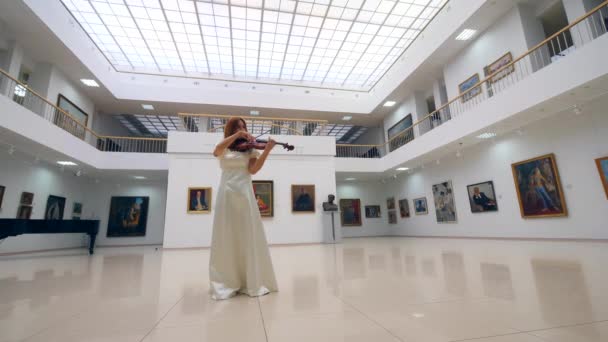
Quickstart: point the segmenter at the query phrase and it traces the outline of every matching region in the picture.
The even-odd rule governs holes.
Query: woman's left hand
[[[276,145],[276,141],[269,137],[269,138],[266,144],[265,150],[271,151],[270,150]]]

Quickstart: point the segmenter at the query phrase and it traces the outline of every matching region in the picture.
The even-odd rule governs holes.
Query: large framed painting
[[[606,157],[596,159],[596,163],[603,187],[607,197],[608,199],[608,156]]]
[[[521,214],[523,218],[553,217],[567,216],[567,209],[556,163],[554,153],[545,155],[512,164],[512,170],[518,198]]]
[[[113,196],[111,201],[107,232],[106,237],[130,237],[145,236],[146,232],[149,201],[149,197],[139,196]]]
[[[417,198],[413,200],[415,212],[416,215],[424,215],[428,214],[428,209],[426,196],[421,198]]]
[[[211,199],[212,191],[211,187],[189,187],[188,190],[187,213],[209,213],[211,210]]]
[[[413,131],[411,128],[413,124],[412,114],[410,113],[387,130],[387,134],[389,142],[389,151],[392,151],[400,147],[414,139]],[[399,138],[392,139],[398,135],[402,135]]]
[[[379,205],[369,205],[365,206],[365,217],[368,218],[377,218],[381,217],[381,210]]]
[[[27,205],[32,205],[33,203],[34,194],[29,192],[22,192],[22,194],[20,200],[20,204]]]
[[[400,214],[401,218],[405,218],[410,217],[410,214],[409,203],[407,199],[401,199],[400,201],[399,199],[399,204]]]
[[[502,56],[498,59],[484,68],[484,72],[488,77],[513,61],[513,58],[511,52],[508,52]],[[514,71],[515,68],[513,64],[506,68],[505,68],[493,76],[489,81],[489,83],[494,83],[505,77]]]
[[[84,139],[86,131],[85,131],[84,127],[86,127],[88,122],[88,114],[81,109],[63,95],[59,93],[57,103],[57,107],[61,108],[70,115],[73,120],[67,118],[63,115],[59,114],[55,115],[54,123],[72,134],[82,139]],[[74,120],[75,120],[82,125],[77,124]]]
[[[16,218],[19,219],[30,219],[32,211],[32,206],[26,205],[20,205],[18,209],[17,216]]]
[[[397,224],[397,215],[395,210],[389,210],[388,213],[388,223],[391,224]]]
[[[387,198],[387,208],[388,210],[392,210],[395,209],[395,198],[393,197],[389,197],[391,198]]]
[[[361,226],[361,208],[360,199],[341,199],[339,203],[340,207],[341,215],[341,222],[342,226]]]
[[[468,194],[471,207],[471,211],[474,213],[487,212],[497,211],[498,209],[495,192],[494,190],[494,186],[492,181],[487,181],[485,182],[469,185],[467,187]]]
[[[262,217],[274,217],[274,198],[273,181],[269,180],[253,180],[253,189],[256,200],[260,213]]]
[[[0,208],[2,208],[3,199],[5,191],[5,186],[1,186],[0,184]]]
[[[47,220],[62,220],[63,218],[64,211],[66,199],[65,197],[50,195],[48,196],[44,219]]]
[[[446,181],[432,186],[437,222],[440,223],[451,223],[456,222],[457,218],[456,213],[452,183],[451,181]]]
[[[459,86],[459,93],[462,94],[472,88],[478,83],[480,82],[479,74],[476,73],[472,76],[463,82]],[[475,88],[468,92],[460,98],[463,103],[470,100],[477,95],[481,94],[482,90],[480,86],[476,86]]]
[[[299,185],[295,184],[291,186],[292,212],[299,212],[303,213],[310,212],[308,213],[315,212],[315,185]]]

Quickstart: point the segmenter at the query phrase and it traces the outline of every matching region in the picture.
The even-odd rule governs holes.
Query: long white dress
[[[215,207],[209,270],[210,270],[210,289],[211,297],[216,300],[229,298],[239,293],[243,293],[252,296],[260,296],[278,290],[260,212],[253,191],[251,176],[248,170],[249,159],[259,156],[259,152],[255,150],[248,152],[235,152],[227,149],[219,158],[222,174]]]

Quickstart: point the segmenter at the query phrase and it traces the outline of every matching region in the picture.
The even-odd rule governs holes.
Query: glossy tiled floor
[[[341,245],[317,245],[270,248],[281,292],[258,298],[238,297],[217,303],[208,298],[208,250],[156,250],[152,248],[99,248],[91,258],[79,251],[67,251],[35,256],[0,256],[0,341],[168,341],[173,342],[204,341],[308,341],[417,341],[540,342],[608,342],[608,243],[386,238],[346,239]]]

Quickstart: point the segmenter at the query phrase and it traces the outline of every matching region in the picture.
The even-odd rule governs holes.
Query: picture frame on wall
[[[388,223],[391,224],[397,224],[397,217],[396,210],[389,210],[388,213]]]
[[[1,185],[0,186],[0,210],[2,207],[3,199],[6,187]]]
[[[87,127],[89,115],[79,107],[62,94],[58,94],[57,107],[61,108],[70,115],[71,119],[64,117],[66,115],[56,114],[54,118],[54,123],[58,126],[69,132],[80,139],[85,139],[86,131],[84,127]],[[75,119],[78,123],[74,122]]]
[[[274,188],[272,180],[252,180],[254,194],[260,213],[262,217],[274,217]]]
[[[427,215],[428,213],[428,208],[427,201],[426,197],[420,197],[422,198],[417,198],[413,200],[414,206],[414,211],[416,215]]]
[[[208,213],[211,211],[212,189],[211,187],[188,187],[187,213],[191,214],[204,213]]]
[[[502,56],[495,61],[485,67],[484,66],[484,71],[487,77],[496,72],[513,61],[513,58],[511,52],[508,52]],[[515,65],[511,65],[505,68],[491,77],[488,81],[490,83],[495,83],[497,82],[511,73],[515,70]]]
[[[463,82],[458,86],[459,90],[459,94],[467,93],[461,97],[462,104],[470,100],[476,96],[481,94],[482,90],[480,85],[476,86],[475,88],[468,92],[467,91],[472,88],[478,83],[480,82],[479,74],[476,73]]]
[[[380,205],[366,205],[365,208],[365,217],[368,218],[380,218],[381,216],[381,209]]]
[[[73,220],[77,220],[80,219],[82,212],[82,203],[76,202],[74,202],[73,205],[72,218]]]
[[[487,181],[479,183],[470,185],[467,186],[467,190],[472,213],[491,212],[498,211],[498,207],[495,193],[494,188],[493,181]]]
[[[414,139],[413,129],[411,129],[413,122],[412,114],[410,113],[387,130],[387,135],[389,142],[389,153],[396,149],[404,145]],[[401,137],[394,139],[392,139],[400,134]],[[404,133],[407,129],[411,132]]]
[[[400,214],[401,218],[406,218],[410,217],[410,214],[409,203],[407,199],[403,199],[399,200],[399,206]]]
[[[450,180],[445,182],[439,183],[432,186],[432,189],[434,200],[436,214],[436,218],[438,223],[453,223],[457,221],[456,208],[454,200],[454,195],[452,183]]]
[[[44,220],[62,220],[63,218],[66,199],[67,198],[53,195],[49,195],[46,206]]]
[[[315,185],[311,185],[293,184],[291,187],[292,212],[305,213],[315,213]]]
[[[146,232],[148,215],[149,197],[145,196],[112,196],[111,201],[106,237],[138,237],[145,236]]]
[[[361,206],[360,199],[340,199],[339,206],[340,204],[341,222],[341,226],[361,226]]]
[[[567,216],[567,208],[555,159],[555,155],[551,153],[512,164],[512,171],[522,218],[531,218],[558,217]]]
[[[387,198],[387,208],[388,210],[392,210],[395,209],[395,198],[393,197],[389,197],[391,198]]]
[[[20,205],[17,212],[17,219],[30,219],[32,211],[32,206],[26,205]]]
[[[20,204],[25,205],[32,205],[33,203],[34,194],[30,192],[22,192],[20,200]]]
[[[607,199],[608,199],[608,156],[605,157],[596,159],[596,164],[601,180]]]

